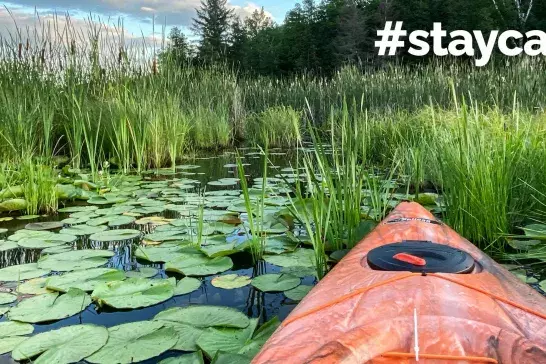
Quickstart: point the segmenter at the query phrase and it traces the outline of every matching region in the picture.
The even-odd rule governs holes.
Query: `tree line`
[[[304,0],[289,11],[282,24],[275,24],[262,7],[243,20],[235,16],[225,0],[202,0],[192,24],[192,29],[197,38],[197,42],[191,42],[178,26],[171,29],[169,36],[169,45],[160,56],[160,60],[185,64],[228,63],[246,72],[264,75],[279,76],[302,72],[327,75],[346,64],[381,64],[386,59],[377,57],[374,45],[377,29],[382,28],[386,20],[404,21],[404,28],[410,32],[417,29],[430,30],[433,22],[441,22],[444,30],[480,30],[484,32],[511,29],[523,32],[531,29],[546,30],[546,1],[542,0],[323,0],[319,2],[312,0]],[[398,55],[397,60],[409,62],[415,61],[402,50]]]

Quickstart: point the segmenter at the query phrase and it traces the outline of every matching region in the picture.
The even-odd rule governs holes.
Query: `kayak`
[[[252,363],[370,363],[375,364],[408,363],[546,363],[546,299],[439,220],[417,203],[403,202],[354,248],[316,285],[283,322],[254,359]]]

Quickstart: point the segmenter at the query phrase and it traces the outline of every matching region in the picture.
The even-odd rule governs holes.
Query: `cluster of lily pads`
[[[10,352],[15,360],[31,359],[37,363],[86,361],[94,363],[123,362],[136,362],[157,356],[169,349],[194,352],[178,358],[165,359],[164,363],[203,362],[203,355],[218,363],[249,362],[278,325],[277,318],[258,327],[258,319],[252,319],[232,308],[216,306],[193,306],[169,309],[156,315],[152,320],[137,322],[106,328],[88,324],[65,327],[32,336],[33,324],[51,322],[79,314],[93,304],[98,308],[107,306],[111,309],[138,309],[164,302],[175,296],[188,294],[202,287],[202,277],[216,275],[211,281],[212,286],[224,289],[234,289],[250,285],[261,292],[283,292],[288,299],[300,301],[313,286],[301,284],[303,277],[314,277],[314,251],[302,246],[303,241],[291,233],[293,222],[285,210],[290,201],[285,195],[287,188],[281,180],[268,182],[269,191],[259,230],[252,232],[241,217],[246,210],[239,190],[215,190],[199,193],[199,181],[182,178],[148,182],[140,176],[121,176],[117,186],[89,199],[87,204],[61,208],[60,213],[69,214],[59,221],[31,223],[0,241],[0,252],[15,250],[39,250],[41,254],[38,261],[0,268],[0,284],[15,290],[0,294],[0,314],[11,320],[0,324],[6,327],[1,334],[0,354]],[[258,234],[265,237],[265,261],[281,268],[280,272],[251,277],[232,273],[223,274],[234,267],[230,254],[246,254],[249,234]],[[110,266],[114,252],[111,247],[130,244],[134,257],[142,264],[137,270],[125,271]],[[179,278],[157,278],[159,269],[143,265],[162,264],[163,269]],[[231,186],[237,179],[223,179],[209,185]],[[257,179],[255,189],[261,189],[261,179]]]

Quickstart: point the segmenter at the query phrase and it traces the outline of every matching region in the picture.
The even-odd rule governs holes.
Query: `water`
[[[243,312],[250,317],[259,318],[262,324],[276,315],[282,321],[298,303],[285,297],[284,293],[264,293],[254,289],[249,285],[242,288],[227,290],[214,287],[210,282],[216,275],[201,278],[203,283],[197,291],[181,296],[177,296],[154,306],[133,310],[117,310],[106,308],[100,308],[92,304],[79,314],[59,321],[43,324],[35,324],[35,334],[75,324],[93,324],[110,327],[125,323],[151,319],[160,312],[172,307],[181,307],[197,304],[227,306]],[[179,170],[173,175],[167,171],[158,176],[150,175],[146,177],[150,181],[169,181],[175,178],[186,178],[198,180],[201,188],[206,186],[206,191],[227,190],[239,191],[241,185],[225,186],[210,186],[208,182],[237,177],[237,168],[223,166],[236,163],[236,155],[232,151],[217,156],[211,155],[186,162],[201,166],[195,169]],[[153,278],[182,277],[164,272],[164,264],[152,264],[137,260],[134,256],[135,243],[98,243],[80,239],[73,244],[76,249],[89,248],[98,248],[111,250],[115,253],[106,266],[128,271],[144,267],[153,267],[159,269],[159,274]],[[247,253],[238,253],[230,256],[233,261],[233,268],[221,274],[235,274],[253,277],[265,273],[276,273],[280,271],[279,267],[264,262],[256,266],[252,262],[252,256]],[[20,264],[36,262],[40,257],[40,250],[19,248],[0,253],[0,268]],[[295,160],[295,156],[278,150],[271,150],[270,159],[273,165],[268,168],[268,176],[274,176],[283,173],[282,169],[291,165]],[[263,159],[253,150],[244,150],[240,153],[246,153],[244,162],[250,164],[245,167],[245,172],[249,177],[249,181],[262,176]],[[0,222],[0,227],[9,229],[7,236],[23,228],[30,222],[61,220],[68,217],[67,213],[62,213],[57,216],[40,218],[36,220],[26,221],[17,219],[7,222]],[[227,235],[227,241],[236,241],[244,238],[244,231],[239,229]],[[180,355],[180,352],[170,351],[159,357],[148,360],[147,363],[155,363],[163,358]],[[0,291],[16,290],[17,283],[0,283]],[[302,284],[313,285],[317,281],[312,277],[302,278]],[[0,363],[11,361],[10,356],[7,354],[0,356]],[[156,198],[161,198],[161,190],[147,194]],[[196,188],[186,190],[190,194],[197,192]],[[222,211],[225,207],[214,208]],[[170,213],[161,215],[172,217]],[[0,321],[6,321],[6,315]],[[244,221],[246,214],[241,214]]]

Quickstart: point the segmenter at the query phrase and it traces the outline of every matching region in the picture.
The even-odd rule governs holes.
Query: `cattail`
[[[18,50],[18,58],[21,59],[22,57],[22,43],[19,43]]]
[[[45,49],[44,47],[41,51],[41,57],[40,55],[42,65],[46,64],[45,63]]]
[[[153,74],[156,75],[157,73],[157,59],[154,57],[152,66]]]

